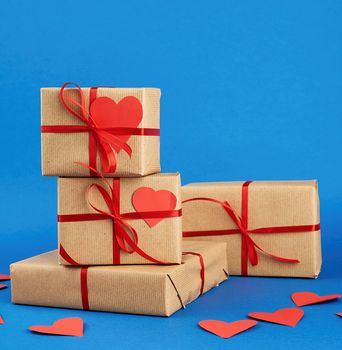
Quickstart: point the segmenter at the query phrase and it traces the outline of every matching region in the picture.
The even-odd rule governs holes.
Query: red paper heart
[[[299,308],[286,308],[275,311],[274,313],[260,312],[253,312],[248,314],[249,317],[268,322],[285,325],[295,327],[299,321],[300,321],[304,314],[304,311]]]
[[[117,103],[108,97],[102,97],[96,98],[90,107],[90,113],[96,125],[101,128],[118,128],[122,127],[135,128],[139,125],[142,119],[143,111],[141,103],[136,97],[130,96],[125,97]],[[131,135],[116,135],[123,143],[127,142]],[[119,153],[122,147],[117,145],[113,145],[116,152]]]
[[[1,316],[0,314],[0,326],[1,324],[5,324],[5,323],[2,317]]]
[[[133,205],[137,212],[141,212],[160,211],[174,210],[176,206],[177,202],[177,198],[171,191],[165,190],[160,190],[156,191],[149,187],[139,187],[133,194],[132,201]],[[146,218],[145,221],[150,227],[152,227],[159,223],[164,218]]]
[[[10,276],[9,275],[1,274],[0,275],[0,281],[10,280]]]
[[[47,334],[63,335],[72,336],[83,336],[83,319],[76,317],[72,318],[68,318],[60,319],[56,321],[50,326],[29,326],[29,330],[40,333]]]
[[[337,299],[341,297],[341,294],[333,294],[324,296],[320,296],[314,293],[310,292],[296,292],[291,295],[291,297],[294,303],[298,306],[303,306],[320,303]]]
[[[0,284],[0,290],[3,289],[7,288],[7,285],[3,284]]]
[[[251,320],[240,320],[229,323],[224,322],[219,320],[204,320],[199,322],[199,326],[207,331],[212,333],[222,338],[229,338],[237,334],[245,331],[253,327],[257,324],[257,321]]]

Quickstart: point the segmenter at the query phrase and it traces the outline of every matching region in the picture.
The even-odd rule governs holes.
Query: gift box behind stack
[[[12,287],[12,299],[14,303],[95,310],[168,316],[192,301],[205,292],[228,278],[226,243],[191,241],[182,243],[182,212],[180,175],[176,173],[160,173],[159,141],[160,137],[160,90],[155,88],[83,88],[67,82],[62,88],[42,88],[41,93],[42,171],[44,175],[58,176],[58,251],[52,251],[11,265]]]
[[[283,277],[298,277],[317,278],[320,272],[321,265],[320,216],[317,181],[254,181],[210,183],[193,183],[182,187],[183,202],[183,235],[186,240],[198,239],[204,241],[227,243],[227,261],[231,275],[245,275]]]

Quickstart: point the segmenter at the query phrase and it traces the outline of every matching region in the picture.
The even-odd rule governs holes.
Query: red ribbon
[[[81,290],[82,306],[84,310],[89,310],[89,306],[88,289],[87,275],[88,271],[88,267],[82,267],[80,271],[80,276]]]
[[[89,304],[88,287],[88,267],[81,267],[80,272],[80,279],[82,306],[84,310],[90,310]],[[200,253],[194,252],[184,252],[181,254],[186,255],[194,255],[199,257],[200,267],[200,276],[201,280],[200,295],[202,295],[204,290],[205,276],[205,267],[203,257]]]
[[[70,133],[89,132],[89,138],[88,148],[89,156],[89,167],[96,169],[96,155],[98,149],[101,162],[104,173],[114,173],[117,166],[115,148],[124,150],[131,158],[132,150],[130,146],[117,137],[119,135],[152,136],[160,136],[160,130],[152,128],[132,128],[126,127],[104,128],[97,126],[85,104],[85,96],[80,86],[71,82],[67,82],[62,87],[60,91],[60,100],[64,107],[68,112],[86,125],[63,125],[41,126],[41,133]],[[80,103],[72,98],[65,96],[65,89],[70,85],[75,86],[79,97]],[[89,106],[93,103],[97,95],[97,88],[90,88],[89,102]],[[90,175],[95,177],[94,173],[90,168]]]
[[[197,256],[199,257],[200,267],[200,276],[201,280],[200,295],[202,295],[204,290],[205,276],[205,268],[203,256],[199,253],[195,252],[184,252],[181,254],[186,255],[192,255]]]
[[[113,183],[112,187],[108,180],[100,173],[93,169],[96,175],[102,178],[110,189],[110,193],[102,186],[98,184],[92,184],[88,187],[86,196],[88,203],[97,213],[85,214],[68,214],[58,215],[58,222],[70,222],[106,220],[110,218],[113,222],[113,264],[120,264],[120,250],[130,254],[135,252],[148,261],[159,264],[168,264],[154,258],[138,247],[138,234],[135,228],[128,223],[127,220],[136,220],[154,218],[167,218],[178,217],[182,215],[181,209],[176,210],[154,211],[144,212],[120,213],[120,178],[112,178]],[[96,189],[101,195],[109,211],[107,212],[100,209],[93,205],[89,199],[89,193],[92,189]],[[69,256],[61,244],[60,246],[60,255],[69,263],[73,265],[79,265],[76,261]],[[88,168],[88,166],[81,163],[78,163]]]
[[[236,225],[237,229],[218,230],[198,231],[187,231],[183,232],[183,237],[208,236],[226,235],[235,234],[241,234],[241,275],[248,275],[248,261],[254,266],[258,265],[258,255],[257,251],[259,251],[273,259],[285,263],[299,263],[299,259],[290,259],[277,256],[267,252],[263,249],[250,237],[249,233],[258,234],[270,234],[293,233],[313,232],[320,230],[320,224],[312,225],[303,225],[285,226],[269,227],[253,229],[248,229],[248,190],[249,186],[252,181],[246,181],[242,187],[241,217],[238,215],[234,208],[230,205],[228,201],[220,201],[212,198],[198,197],[184,200],[183,203],[200,200],[207,201],[221,205]]]

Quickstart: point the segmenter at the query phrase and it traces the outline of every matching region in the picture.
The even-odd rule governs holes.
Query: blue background
[[[10,305],[10,289],[0,291],[0,313],[7,323],[0,327],[0,345],[2,349],[20,347],[42,349],[64,348],[179,349],[260,348],[271,346],[281,349],[303,349],[342,348],[342,320],[333,313],[342,311],[342,301],[305,308],[305,318],[296,328],[261,323],[252,330],[228,340],[223,340],[197,328],[197,321],[211,318],[232,321],[243,318],[251,311],[269,311],[293,305],[289,297],[292,292],[306,290],[324,294],[342,292],[341,247],[341,180],[342,50],[342,2],[338,0],[304,1],[149,1],[26,1],[2,1],[0,13],[0,39],[1,191],[0,272],[7,273],[9,263],[56,248],[56,178],[41,177],[40,162],[40,111],[39,88],[43,86],[59,86],[70,80],[82,85],[153,86],[162,88],[162,171],[181,171],[183,182],[255,179],[319,179],[320,185],[324,266],[319,280],[263,278],[233,278],[168,319],[161,318]],[[82,316],[86,323],[85,336],[81,338],[42,336],[29,333],[28,325],[49,324],[59,317]]]

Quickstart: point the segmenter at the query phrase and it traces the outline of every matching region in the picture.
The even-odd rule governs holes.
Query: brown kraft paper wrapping
[[[246,274],[258,276],[300,277],[317,278],[321,268],[321,246],[319,225],[320,221],[317,181],[255,181],[250,183],[248,187],[248,230],[261,228],[304,225],[313,226],[312,230],[308,232],[264,233],[248,233],[249,237],[261,248],[268,253],[284,258],[299,259],[299,263],[289,263],[273,259],[257,249],[258,264],[254,266],[248,261]],[[203,236],[192,236],[184,239],[194,239],[227,243],[227,256],[230,275],[242,275],[242,234],[238,233],[227,235],[215,235],[215,231],[237,229],[237,225],[220,204],[202,200],[187,202],[183,204],[183,235],[190,231],[209,231],[211,235]],[[223,202],[228,201],[238,215],[241,216],[242,196],[242,187],[245,182],[224,182],[220,183],[194,183],[182,187],[182,196],[184,201],[196,197],[212,198]]]
[[[181,194],[180,174],[176,173],[172,174],[161,173],[139,178],[133,178],[107,179],[110,185],[115,181],[119,184],[120,214],[129,213],[137,213],[132,202],[135,192],[142,187],[152,188],[158,196],[160,190],[169,191],[176,197],[176,205],[173,209],[178,213],[176,217],[166,217],[151,228],[144,219],[132,220],[124,220],[136,230],[138,237],[138,247],[150,256],[163,262],[181,264],[182,242]],[[58,236],[60,250],[59,263],[64,264],[71,264],[63,255],[64,250],[76,264],[87,265],[132,264],[148,264],[153,263],[135,252],[131,254],[119,249],[119,258],[115,260],[114,255],[118,248],[114,248],[112,244],[116,242],[115,229],[113,231],[113,220],[109,217],[101,220],[93,220],[63,222],[58,222]],[[60,217],[67,216],[71,214],[94,214],[98,213],[89,205],[87,198],[98,208],[106,212],[110,212],[100,192],[95,189],[87,190],[91,184],[99,184],[109,191],[108,186],[102,178],[58,178],[58,207],[59,221],[61,221]],[[158,198],[150,198],[156,202],[159,207]]]
[[[84,176],[89,176],[89,171],[86,167],[75,166],[74,161],[89,164],[89,132],[60,133],[42,132],[41,136],[42,146],[42,174],[46,175],[79,177]],[[116,155],[117,167],[115,173],[105,174],[109,177],[136,177],[160,172],[160,136],[152,136],[131,135],[127,142],[133,151],[131,157],[121,149]],[[143,116],[138,128],[147,128],[160,129],[160,90],[156,88],[97,88],[97,97],[109,97],[117,103],[125,97],[133,96],[141,101],[143,112]],[[41,88],[41,127],[48,126],[71,125],[84,125],[84,123],[68,112],[61,103],[59,98],[60,88]],[[89,111],[89,100],[90,88],[82,88],[85,98],[85,106]],[[66,89],[68,96],[79,100],[76,89]],[[97,149],[97,169],[103,173]]]
[[[183,255],[183,264],[166,266],[154,265],[94,266],[87,269],[86,279],[81,280],[81,270],[85,268],[70,266],[62,266],[57,263],[57,251],[52,251],[11,265],[12,293],[12,303],[68,308],[83,309],[85,305],[91,310],[152,315],[169,316],[196,299],[200,294],[202,284],[200,259],[195,255]],[[185,250],[201,254],[204,264],[204,277],[203,292],[206,292],[228,278],[225,243],[206,243],[198,241],[188,241],[183,244]],[[87,298],[82,298],[81,290],[85,291],[86,284]]]

